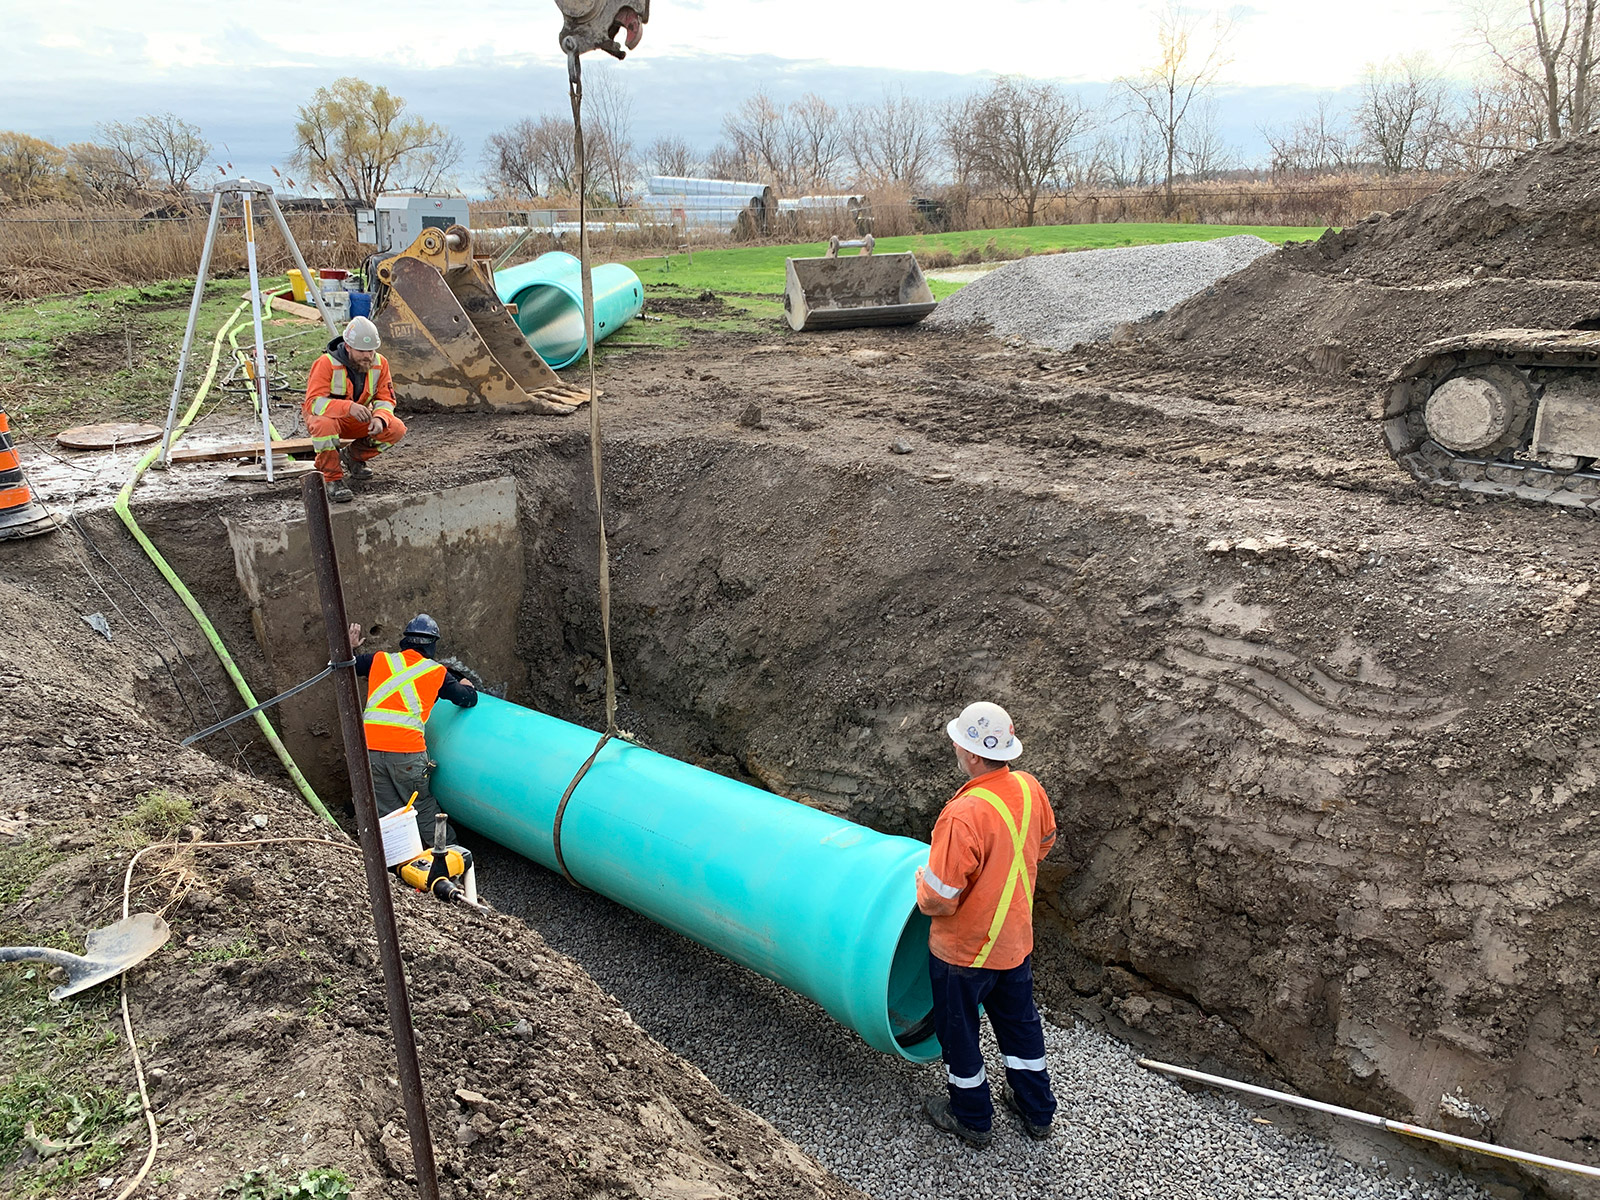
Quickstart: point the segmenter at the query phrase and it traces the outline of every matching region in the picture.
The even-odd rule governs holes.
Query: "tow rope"
[[[561,840],[563,817],[572,795],[608,741],[615,737],[633,744],[634,738],[617,728],[615,682],[610,629],[610,584],[608,544],[604,517],[601,424],[596,387],[592,278],[590,273],[585,150],[581,116],[582,100],[581,62],[577,50],[568,50],[569,89],[574,129],[574,163],[578,186],[581,298],[586,344],[591,463],[598,532],[598,561],[599,599],[604,648],[606,730],[563,793],[553,820],[552,841],[556,863],[569,883],[582,889],[565,862]]]

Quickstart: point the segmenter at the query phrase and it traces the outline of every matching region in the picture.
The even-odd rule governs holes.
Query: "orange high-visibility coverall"
[[[377,354],[367,372],[351,372],[330,352],[319,356],[309,375],[303,413],[316,455],[315,465],[329,483],[343,479],[343,467],[339,454],[340,437],[357,440],[351,452],[356,460],[365,461],[391,449],[405,436],[406,426],[394,412],[395,400],[389,366],[382,354]],[[378,421],[359,421],[348,414],[353,403],[360,403],[382,418],[383,428],[377,431]]]

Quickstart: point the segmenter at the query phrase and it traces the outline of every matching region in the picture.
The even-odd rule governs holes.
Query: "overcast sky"
[[[91,138],[96,122],[168,110],[198,125],[236,172],[262,176],[289,157],[295,108],[339,75],[355,74],[402,94],[416,113],[449,126],[467,145],[463,184],[473,186],[483,138],[522,116],[567,112],[564,68],[555,42],[561,20],[552,0],[445,5],[409,0],[309,3],[297,0],[226,6],[189,1],[0,0],[4,68],[0,75],[0,129],[13,128],[62,144]],[[716,142],[723,116],[760,86],[781,101],[815,90],[837,106],[874,99],[889,84],[935,101],[974,90],[995,73],[1021,74],[1072,85],[1097,102],[1118,75],[1137,72],[1152,56],[1159,3],[1044,0],[926,0],[922,4],[873,0],[656,0],[642,46],[622,65],[592,54],[584,70],[614,72],[633,99],[635,136],[640,145],[674,132],[703,152]],[[1472,59],[1458,3],[1349,0],[1329,7],[1300,0],[1258,0],[1234,9],[1219,105],[1225,139],[1252,160],[1263,150],[1258,126],[1290,121],[1320,94],[1350,92],[1365,64],[1425,50],[1444,68],[1466,72]]]

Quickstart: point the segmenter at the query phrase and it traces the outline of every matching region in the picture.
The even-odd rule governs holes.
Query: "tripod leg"
[[[287,246],[296,265],[308,285],[308,293],[311,297],[331,335],[337,337],[340,333],[329,311],[323,303],[320,288],[311,288],[311,275],[295,239],[277,202],[274,194],[269,192],[267,196],[268,202]]]
[[[266,361],[262,323],[262,309],[251,199],[247,193],[243,198],[244,219],[255,346],[255,386],[260,407],[264,452],[265,477],[268,484],[274,481],[269,405],[270,392],[266,375]]]
[[[223,194],[219,189],[214,195],[194,290],[166,421],[161,453],[157,461],[163,469],[170,466],[171,440],[188,359],[192,345],[218,226]]]

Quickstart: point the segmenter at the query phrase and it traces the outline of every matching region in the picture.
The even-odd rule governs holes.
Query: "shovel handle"
[[[32,946],[20,946],[18,947],[0,947],[0,962],[37,961],[46,962],[55,966],[70,967],[86,961],[81,956],[55,948]]]

